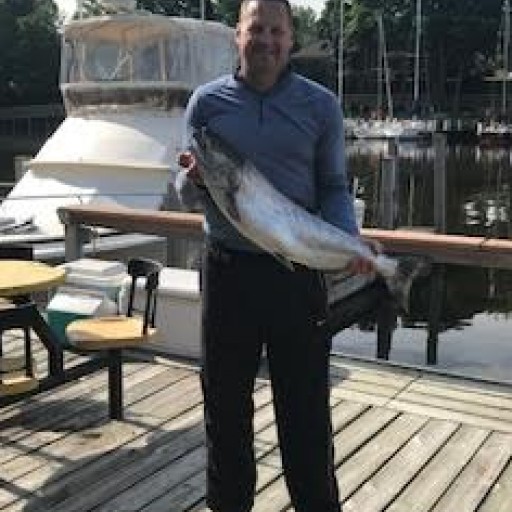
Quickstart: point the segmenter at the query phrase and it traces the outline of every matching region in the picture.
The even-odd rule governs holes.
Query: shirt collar
[[[257,90],[248,83],[240,74],[240,66],[238,66],[233,75],[233,79],[238,83],[242,85],[253,92],[262,96],[266,96],[271,95],[277,92],[283,88],[289,81],[291,77],[292,73],[292,69],[290,63],[283,70],[279,76],[276,82],[269,90],[262,92]]]

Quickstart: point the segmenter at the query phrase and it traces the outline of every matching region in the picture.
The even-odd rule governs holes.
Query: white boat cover
[[[29,164],[28,170],[0,206],[0,232],[7,233],[10,226],[26,227],[29,220],[33,220],[34,236],[62,237],[63,229],[57,215],[57,208],[64,205],[98,203],[159,210],[173,178],[172,173],[177,168],[176,155],[182,149],[183,113],[189,95],[197,85],[232,70],[236,56],[233,44],[233,29],[214,22],[135,13],[98,17],[71,21],[64,26],[62,47],[61,86],[68,116]]]
[[[53,236],[62,236],[63,228],[57,216],[56,209],[63,205],[96,203],[111,204],[141,208],[158,209],[161,205],[176,167],[175,156],[181,145],[181,112],[177,111],[175,116],[161,115],[157,112],[126,114],[96,114],[94,118],[78,117],[68,117],[29,164],[29,169],[0,206],[0,217],[8,217],[20,224],[31,218],[38,233]]]

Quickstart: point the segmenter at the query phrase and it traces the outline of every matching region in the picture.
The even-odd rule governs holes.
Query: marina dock
[[[205,512],[205,453],[201,396],[198,367],[193,364],[134,354],[133,360],[124,365],[125,399],[125,422],[109,421],[106,402],[107,374],[102,370],[52,390],[35,395],[0,409],[0,510],[43,512],[126,511]],[[331,364],[332,386],[332,410],[337,472],[345,512],[509,512],[512,498],[512,387],[490,382],[463,379],[429,370],[332,356]],[[291,510],[282,474],[272,407],[270,385],[263,368],[254,393],[256,411],[254,423],[258,476],[255,512],[273,512]],[[45,373],[45,351],[36,345],[35,355],[40,373]],[[16,340],[5,336],[4,354],[15,353]]]

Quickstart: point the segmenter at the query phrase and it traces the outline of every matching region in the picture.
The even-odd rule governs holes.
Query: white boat
[[[512,123],[506,121],[509,116],[508,107],[508,84],[512,78],[512,74],[508,68],[511,32],[510,5],[510,0],[504,0],[502,8],[503,12],[503,25],[502,38],[499,42],[501,52],[502,64],[502,69],[497,71],[495,76],[486,78],[490,82],[501,82],[501,100],[500,119],[489,119],[477,123],[477,135],[480,145],[485,146],[490,146],[509,145],[512,141]]]
[[[357,139],[394,139],[411,141],[430,137],[435,130],[435,122],[431,121],[416,119],[387,119],[383,120],[374,120],[360,121],[352,127],[352,132]]]
[[[63,228],[57,216],[56,209],[62,205],[96,203],[155,209],[161,209],[167,195],[172,172],[177,170],[176,156],[182,145],[182,127],[184,107],[191,92],[200,84],[233,70],[236,62],[233,29],[216,22],[162,16],[134,10],[126,13],[126,7],[123,12],[69,21],[63,28],[60,84],[66,110],[67,117],[28,165],[28,170],[0,206],[0,243],[62,240]]]
[[[512,124],[501,121],[496,121],[492,120],[488,122],[477,122],[477,134],[480,146],[492,146],[509,145],[512,141]]]
[[[411,141],[431,138],[436,129],[436,123],[432,120],[421,119],[416,117],[400,119],[394,117],[391,87],[390,69],[388,64],[386,42],[382,16],[380,12],[376,17],[379,33],[379,55],[378,69],[379,99],[381,95],[380,86],[382,80],[386,87],[386,91],[388,118],[384,119],[361,120],[352,127],[352,134],[359,139],[394,139]],[[418,107],[420,95],[420,63],[421,21],[422,13],[421,0],[416,0],[415,60],[413,84],[413,105]],[[377,110],[381,110],[380,99]]]

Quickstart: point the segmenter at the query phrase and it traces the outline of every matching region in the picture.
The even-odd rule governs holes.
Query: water
[[[439,338],[437,368],[477,377],[483,377],[512,382],[512,272],[473,267],[447,266],[446,271],[446,283]],[[447,224],[449,233],[510,237],[512,230],[510,221],[512,180],[512,151],[508,149],[491,150],[470,146],[455,146],[449,148],[447,163]],[[407,143],[399,146],[400,188],[400,202],[399,221],[401,225],[427,226],[433,223],[433,176],[434,154],[432,146]],[[390,358],[393,361],[417,365],[425,364],[428,311],[428,280],[418,280],[412,292],[410,316],[399,318],[398,326],[394,333]],[[357,179],[361,196],[366,202],[365,226],[376,225],[376,213],[378,209],[378,186],[380,159],[387,151],[387,143],[355,143],[347,142],[347,154],[350,171]],[[349,328],[335,336],[333,351],[359,356],[374,357],[377,337],[372,326]],[[13,179],[12,155],[0,153],[1,170],[0,181]]]
[[[445,267],[445,286],[442,301],[437,368],[469,376],[512,382],[512,271],[451,265]],[[484,149],[474,146],[454,146],[449,148],[447,159],[447,233],[509,238],[512,232],[510,219],[512,179],[512,153],[510,149]],[[434,151],[430,145],[419,146],[413,142],[399,145],[399,225],[404,226],[428,226],[433,224],[433,185]],[[400,363],[425,365],[429,301],[429,278],[422,278],[416,282],[412,291],[410,313],[400,318],[393,336],[390,360]],[[351,174],[357,178],[359,194],[366,202],[365,226],[377,226],[379,169],[382,156],[387,154],[387,144],[378,142],[373,143],[349,142],[347,146],[348,163]],[[373,325],[349,328],[334,337],[333,351],[358,356],[373,357],[376,349],[376,333]]]

